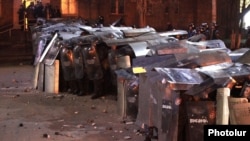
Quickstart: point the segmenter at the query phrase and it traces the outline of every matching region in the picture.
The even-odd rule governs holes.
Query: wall
[[[18,22],[18,12],[19,8],[22,3],[22,1],[20,0],[14,0],[13,3],[14,3],[13,8],[13,27],[16,29],[20,28],[20,26]]]
[[[174,1],[170,0],[148,0],[148,11],[146,17],[146,21],[147,25],[153,27],[157,30],[162,31],[166,30],[167,24],[168,22],[172,23],[175,28],[180,29],[186,29],[189,23],[201,24],[203,22],[211,22],[212,14],[211,15],[212,5],[212,1],[202,0],[181,0],[183,1],[177,0]],[[110,0],[78,0],[78,13],[77,17],[82,17],[80,18],[86,19],[92,22],[96,21],[99,15],[104,16],[105,22],[108,25],[120,18],[123,17],[124,23],[128,26],[134,25],[138,27],[139,23],[139,16],[137,8],[137,2],[133,0],[126,0],[125,5],[125,13],[121,15],[110,14]],[[45,0],[41,1],[45,4],[45,3],[50,2],[54,6],[60,6],[60,0]],[[19,1],[15,0],[13,1]],[[16,13],[16,11],[13,12]]]
[[[125,13],[123,14],[111,14],[110,11],[110,1],[108,0],[104,0],[106,1],[98,1],[100,2],[99,11],[101,11],[97,14],[100,15],[104,16],[105,22],[106,24],[110,24],[114,22],[120,18],[122,17],[125,25],[130,26],[139,24],[138,23],[138,16],[136,8],[136,2],[132,2],[129,0],[126,1],[125,4],[124,9],[125,7]]]
[[[172,23],[176,29],[186,29],[189,23],[194,23],[195,25],[199,25],[204,22],[211,23],[214,18],[212,15],[212,0],[148,0],[149,11],[146,17],[146,24],[154,28],[159,31],[165,31],[168,22]],[[128,26],[136,25],[138,28],[139,22],[139,16],[137,8],[137,4],[136,0],[126,0],[125,5],[125,13],[122,15],[115,15],[110,13],[110,0],[78,0],[78,16],[91,21],[96,21],[99,15],[104,16],[105,22],[108,25],[112,23],[119,18],[123,16],[124,23]],[[226,31],[226,34],[230,34],[232,25],[237,24],[237,11],[237,5],[235,0],[217,0],[217,13],[216,18],[218,23],[222,29]],[[5,13],[2,18],[1,16],[0,25],[13,22],[14,23],[17,23],[16,14],[17,8],[20,4],[20,0],[7,0],[3,0],[4,6],[3,5],[4,11],[9,11],[9,8],[13,10]],[[60,0],[42,0],[43,4],[50,3],[54,6],[60,6]],[[13,1],[15,3],[13,7],[13,5]]]
[[[11,26],[12,28],[13,24],[13,0],[2,0],[2,15],[0,17],[0,32]]]
[[[172,23],[175,28],[180,29],[186,29],[188,24],[192,22],[198,25],[204,22],[208,22],[208,23],[212,21],[212,1],[204,0],[174,0],[176,1],[168,0],[159,0],[151,1],[153,0],[148,0],[148,11],[146,17],[146,21],[149,26],[153,27],[157,30],[162,31],[166,30],[167,24],[168,22]],[[99,15],[103,15],[107,23],[111,23],[120,17],[124,17],[124,22],[125,20],[126,25],[139,25],[139,15],[137,9],[136,1],[131,0],[127,0],[125,4],[125,11],[124,15],[116,15],[110,14],[110,0],[106,0],[104,1],[99,1],[99,7],[95,10],[92,6],[92,11],[99,11]],[[82,10],[79,14],[84,15]],[[85,0],[79,1],[79,4]],[[93,17],[94,18],[93,14],[89,14]],[[84,5],[84,3],[81,4]]]
[[[211,13],[212,9],[212,5],[211,1],[203,0],[185,0],[167,1],[167,0],[161,3],[152,4],[152,15],[147,16],[147,22],[153,27],[154,27],[159,30],[166,30],[167,24],[167,23],[171,23],[176,29],[187,29],[188,24],[193,23],[196,25],[199,25],[204,22],[210,23],[211,21],[212,15]]]

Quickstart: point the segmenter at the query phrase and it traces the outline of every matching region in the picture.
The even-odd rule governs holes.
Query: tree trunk
[[[236,49],[240,48],[241,44],[241,38],[242,34],[241,33],[243,25],[243,20],[245,8],[246,2],[246,0],[243,0],[243,3],[241,9],[242,7],[242,13],[240,15],[239,20],[240,24],[238,30],[238,34],[236,40],[237,41],[236,44]]]
[[[234,49],[235,47],[235,41],[236,43],[235,39],[237,39],[235,37],[236,35],[234,30],[233,29],[231,35],[230,39],[231,43],[230,41],[230,49]]]
[[[139,27],[145,27],[146,25],[146,19],[147,5],[147,0],[137,0],[137,8],[139,16]]]

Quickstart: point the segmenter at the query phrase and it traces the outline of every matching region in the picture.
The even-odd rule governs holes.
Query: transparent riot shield
[[[66,81],[75,80],[75,72],[73,64],[73,54],[72,50],[68,49],[70,48],[63,47],[60,51],[60,60],[62,68],[63,74],[63,76]]]
[[[83,49],[83,55],[84,63],[86,68],[86,72],[88,76],[89,79],[91,80],[95,80],[103,78],[103,73],[102,68],[98,55],[96,51],[96,46],[92,45],[93,46],[89,45],[91,46],[85,47]]]
[[[84,68],[83,57],[82,50],[80,46],[76,45],[73,49],[73,63],[75,70],[75,75],[76,79],[82,79],[84,75]]]
[[[41,56],[45,48],[46,43],[46,39],[40,39],[38,42],[38,44],[36,50],[34,62],[33,64],[34,66],[38,64]]]
[[[186,115],[182,114],[187,118],[186,121],[186,136],[185,140],[191,140],[193,141],[198,140],[202,140],[205,134],[203,129],[204,125],[215,125],[216,121],[216,115],[215,117],[216,109],[216,103],[213,101],[187,101],[189,102],[185,102],[185,111]]]
[[[116,76],[115,72],[117,69],[117,59],[115,58],[117,58],[116,54],[116,50],[113,49],[112,48],[108,54],[108,61],[110,65],[111,80],[112,84],[116,85]]]
[[[115,71],[117,68],[117,54],[116,49],[111,49],[108,54],[108,61],[110,65],[110,69],[113,71]]]
[[[43,52],[41,57],[40,58],[39,62],[43,62],[45,58],[45,57],[48,53],[50,49],[54,46],[55,42],[56,38],[57,40],[58,34],[59,33],[55,33],[53,37],[50,41],[49,43]]]
[[[56,59],[58,55],[60,50],[60,45],[61,47],[60,42],[60,41],[57,37],[55,40],[53,40],[52,44],[47,53],[45,56],[44,60],[44,64],[50,65],[54,64],[55,60]]]

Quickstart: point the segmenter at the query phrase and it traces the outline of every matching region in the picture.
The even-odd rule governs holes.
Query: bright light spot
[[[244,16],[245,28],[247,29],[248,26],[250,26],[250,12],[246,12],[248,13]]]

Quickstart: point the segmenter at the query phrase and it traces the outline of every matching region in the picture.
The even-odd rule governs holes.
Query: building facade
[[[230,33],[233,26],[237,25],[239,17],[238,16],[239,14],[240,0],[40,0],[44,4],[49,3],[52,5],[61,9],[63,17],[79,17],[94,22],[99,16],[103,16],[105,20],[104,22],[107,26],[120,18],[124,19],[122,24],[129,26],[133,26],[140,27],[149,26],[154,27],[157,31],[162,31],[166,30],[168,22],[172,24],[174,28],[179,29],[187,29],[188,24],[193,23],[196,25],[200,25],[202,23],[210,23],[215,22],[219,24],[221,29],[226,33]],[[11,25],[15,28],[18,28],[18,17],[17,12],[19,7],[23,0],[0,0],[0,25],[1,29],[7,25]],[[27,3],[34,2],[36,3],[39,0],[26,0]]]

